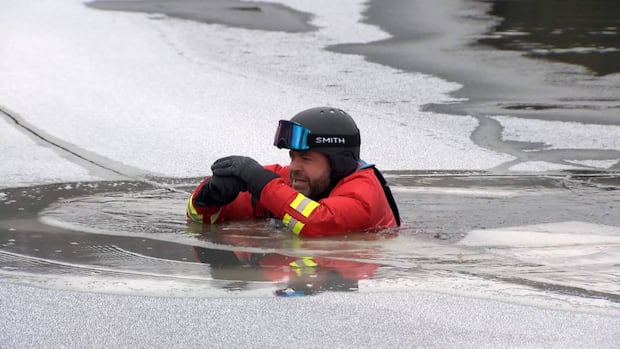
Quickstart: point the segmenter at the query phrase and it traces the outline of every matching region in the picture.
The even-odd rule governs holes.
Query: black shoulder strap
[[[376,167],[372,166],[376,176],[380,182],[383,188],[385,195],[387,199],[396,221],[397,225],[400,226],[401,222],[399,211],[397,205],[393,196],[391,190],[386,181],[381,173]]]

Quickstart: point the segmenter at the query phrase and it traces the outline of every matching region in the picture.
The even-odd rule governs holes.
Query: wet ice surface
[[[602,173],[558,173],[541,176],[456,173],[393,172],[388,174],[405,223],[397,232],[351,234],[344,237],[300,240],[270,221],[234,222],[216,226],[188,225],[183,218],[186,193],[197,180],[163,179],[173,191],[138,182],[90,182],[4,190],[0,199],[4,209],[0,225],[5,233],[0,243],[1,277],[15,282],[54,288],[140,295],[201,297],[241,296],[261,297],[311,295],[329,292],[357,292],[432,291],[563,309],[618,314],[620,301],[620,227],[617,214],[620,204],[618,177]],[[289,263],[310,256],[320,264],[317,268],[295,269]]]
[[[395,292],[387,295],[365,294],[352,298],[348,294],[336,293],[323,295],[320,301],[310,297],[292,299],[234,298],[195,299],[181,298],[148,298],[100,295],[91,293],[66,292],[59,298],[54,291],[8,285],[0,288],[3,304],[10,308],[24,307],[23,299],[54,299],[13,316],[4,310],[0,315],[0,338],[7,337],[3,344],[13,347],[39,347],[42,343],[51,347],[132,347],[138,346],[164,348],[173,347],[228,347],[273,348],[285,345],[300,348],[332,347],[345,348],[371,347],[376,348],[421,347],[462,348],[464,344],[478,348],[517,347],[585,347],[616,348],[618,320],[612,317],[529,307],[489,300],[484,301],[438,294]],[[42,328],[40,322],[62,323],[62,327]],[[327,314],[336,321],[330,322],[320,315]],[[32,326],[12,326],[12,321]],[[306,323],[300,326],[300,318]]]

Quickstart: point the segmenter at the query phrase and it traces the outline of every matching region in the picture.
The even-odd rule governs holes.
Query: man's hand
[[[273,172],[266,169],[253,159],[249,157],[239,156],[229,156],[215,161],[211,167],[214,176],[228,177],[232,176],[240,179],[246,184],[247,188],[252,194],[254,198],[258,200],[260,198],[260,194],[264,186],[273,179],[279,176]]]
[[[202,204],[206,206],[211,205],[224,205],[233,201],[241,191],[246,191],[247,189],[245,183],[240,179],[233,176],[225,177],[215,176],[210,177],[199,193],[194,198],[197,203]]]

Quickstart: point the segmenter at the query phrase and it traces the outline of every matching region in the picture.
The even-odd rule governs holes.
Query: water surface
[[[620,223],[613,213],[620,209],[618,177],[602,173],[559,173],[542,176],[465,173],[388,172],[405,223],[402,228],[375,233],[356,233],[338,237],[315,239],[301,239],[280,228],[272,221],[233,222],[217,225],[187,224],[182,213],[188,192],[198,179],[157,179],[171,188],[167,189],[136,181],[73,183],[4,190],[1,195],[3,208],[0,223],[3,239],[0,243],[3,276],[22,282],[72,289],[81,289],[110,282],[105,288],[109,291],[184,295],[306,295],[329,291],[394,290],[421,287],[432,288],[441,283],[448,293],[470,283],[468,291],[475,297],[495,292],[510,297],[509,289],[516,286],[557,298],[576,297],[591,305],[617,308],[620,298],[618,260],[620,253]],[[166,281],[184,286],[164,287]]]

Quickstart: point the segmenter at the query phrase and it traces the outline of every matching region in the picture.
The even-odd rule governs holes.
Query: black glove
[[[239,192],[247,190],[245,183],[241,179],[232,176],[226,177],[214,176],[208,179],[207,183],[203,186],[201,190],[194,198],[196,204],[207,206],[212,205],[224,205],[230,203],[238,196]]]
[[[247,189],[251,192],[254,199],[257,200],[260,198],[260,193],[266,184],[275,178],[279,177],[277,174],[266,169],[253,159],[248,157],[240,156],[229,156],[215,161],[211,167],[214,176],[220,176],[224,177],[229,176],[234,176],[239,178],[247,185]]]

